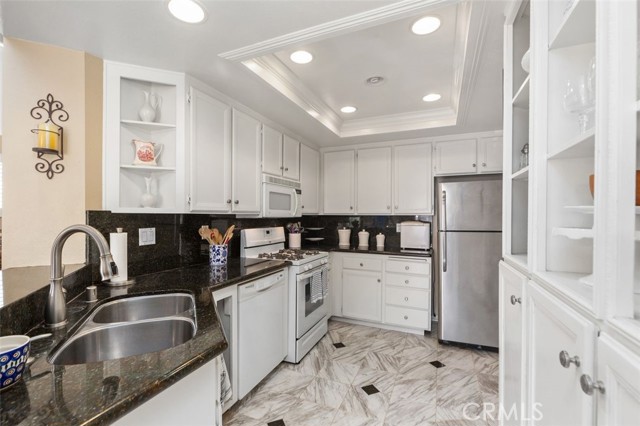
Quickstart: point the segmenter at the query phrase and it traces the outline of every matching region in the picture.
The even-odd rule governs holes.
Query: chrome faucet
[[[62,249],[67,239],[73,234],[79,232],[83,232],[93,239],[99,249],[100,257],[100,272],[103,280],[107,280],[118,275],[117,267],[110,253],[109,247],[106,240],[101,233],[89,225],[72,225],[61,232],[53,242],[51,254],[51,278],[49,292],[47,302],[45,308],[45,325],[49,327],[60,327],[67,323],[67,316],[65,294],[62,284],[63,275],[62,256]]]

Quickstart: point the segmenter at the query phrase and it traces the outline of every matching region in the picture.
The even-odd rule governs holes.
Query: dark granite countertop
[[[230,258],[227,267],[214,269],[206,265],[196,265],[137,277],[133,286],[120,288],[98,287],[98,301],[115,297],[181,291],[193,294],[196,301],[197,333],[192,339],[181,345],[166,350],[109,361],[77,365],[55,366],[47,363],[47,357],[53,347],[74,330],[74,326],[95,308],[96,304],[86,303],[84,293],[68,304],[69,325],[55,331],[53,337],[32,342],[31,353],[35,360],[20,382],[0,393],[0,425],[96,425],[109,424],[131,411],[224,351],[228,346],[216,313],[211,292],[235,284],[254,279],[286,267],[288,263],[281,261],[268,261],[255,265],[255,260]],[[32,336],[50,331],[41,326],[28,333]]]
[[[432,257],[432,249],[423,253],[406,252],[401,250],[400,248],[386,247],[383,249],[378,249],[374,247],[370,247],[369,249],[361,249],[357,247],[343,248],[336,246],[321,246],[309,247],[303,247],[306,248],[312,248],[332,252],[340,252],[362,254],[374,254],[398,256],[419,257]]]

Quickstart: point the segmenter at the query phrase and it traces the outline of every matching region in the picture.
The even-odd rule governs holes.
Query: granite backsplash
[[[240,230],[250,228],[276,226],[285,226],[289,222],[300,221],[305,228],[324,228],[318,231],[306,231],[303,237],[303,248],[312,248],[319,244],[326,246],[337,246],[338,242],[337,228],[350,225],[354,230],[352,234],[352,245],[357,245],[357,232],[363,228],[370,232],[370,245],[375,246],[375,235],[381,232],[386,235],[386,246],[392,248],[400,247],[400,234],[396,232],[396,224],[406,220],[415,220],[416,216],[305,216],[301,218],[272,219],[268,218],[260,219],[237,218],[231,215],[189,214],[140,214],[112,213],[108,211],[88,211],[86,219],[88,225],[95,227],[108,239],[111,232],[116,232],[116,228],[121,227],[128,235],[128,273],[130,277],[206,262],[208,258],[207,244],[198,236],[198,230],[203,224],[218,228],[222,233],[232,224],[237,225],[229,249],[229,256],[240,257]],[[87,251],[92,268],[92,281],[100,281],[98,248],[92,243],[87,243]],[[138,246],[138,228],[156,228],[156,245]],[[325,239],[319,242],[310,242],[304,238],[320,237]],[[431,216],[420,216],[420,220],[431,220]]]

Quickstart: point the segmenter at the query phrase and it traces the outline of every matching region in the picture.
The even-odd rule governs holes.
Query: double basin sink
[[[116,359],[163,350],[183,344],[195,336],[197,328],[194,296],[186,293],[166,293],[122,298],[104,303],[96,307],[75,333],[60,343],[48,358],[50,364],[61,365],[82,364]]]

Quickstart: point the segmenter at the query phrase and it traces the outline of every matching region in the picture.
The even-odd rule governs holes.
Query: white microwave
[[[262,191],[263,195],[263,202],[262,217],[272,217],[276,218],[295,217],[301,217],[302,213],[301,210],[301,194],[300,183],[293,181],[272,176],[263,175]]]

